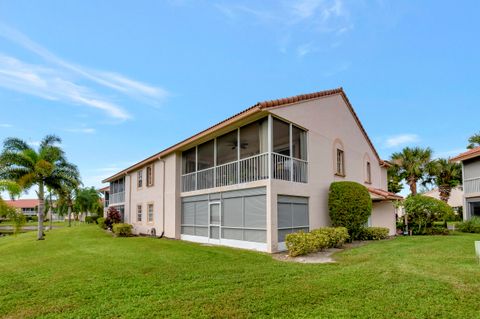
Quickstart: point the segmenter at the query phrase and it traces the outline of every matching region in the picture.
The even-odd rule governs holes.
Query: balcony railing
[[[114,193],[110,194],[109,201],[109,205],[115,204],[118,203],[123,203],[125,199],[125,194],[124,192],[120,192],[118,193]]]
[[[308,174],[308,162],[306,161],[275,153],[271,153],[271,166],[272,174],[269,173],[269,153],[264,153],[258,155],[191,173],[182,175],[182,191],[185,192],[204,189],[231,185],[250,182],[271,178],[289,181],[306,183]]]
[[[464,186],[464,191],[466,194],[469,193],[480,193],[480,178],[469,178],[471,179],[466,179],[465,178],[463,188]]]

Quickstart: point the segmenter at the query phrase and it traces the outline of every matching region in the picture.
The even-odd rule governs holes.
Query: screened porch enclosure
[[[187,150],[182,153],[182,191],[185,192],[250,182],[272,178],[290,181],[306,183],[308,172],[306,131],[290,123],[268,116],[239,128]]]
[[[254,188],[244,190],[185,197],[182,198],[181,219],[181,232],[182,238],[187,240],[242,247],[242,243],[250,243],[251,247],[265,249],[265,245],[267,240],[266,233],[267,224],[266,209],[266,187]]]

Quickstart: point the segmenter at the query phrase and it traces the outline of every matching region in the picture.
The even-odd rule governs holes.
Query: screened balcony
[[[107,201],[106,199],[106,204],[108,201],[108,205],[111,205],[119,203],[123,203],[125,200],[125,183],[124,178],[121,178],[121,179],[114,181],[110,183],[110,188],[109,197]]]
[[[286,181],[307,183],[308,169],[306,142],[306,131],[292,124],[270,116],[244,126],[185,151],[182,154],[182,191],[185,192],[245,183],[272,178]]]

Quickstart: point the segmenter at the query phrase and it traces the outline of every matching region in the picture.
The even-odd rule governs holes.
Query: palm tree
[[[58,207],[61,212],[64,208],[66,208],[68,216],[68,227],[71,227],[71,221],[72,209],[74,205],[75,195],[78,191],[78,185],[79,187],[79,183],[71,184],[62,183],[62,185],[58,191],[57,189],[59,201],[58,202]]]
[[[417,182],[428,178],[428,173],[430,169],[431,163],[432,150],[428,148],[413,147],[415,148],[406,147],[400,152],[393,153],[391,157],[391,161],[395,167],[399,177],[405,180],[409,186],[412,195],[417,195]]]
[[[473,135],[468,139],[469,145],[467,147],[468,149],[472,149],[476,147],[480,146],[480,133],[477,133]]]
[[[461,184],[462,180],[462,169],[459,163],[452,162],[446,159],[439,159],[433,162],[431,173],[433,177],[433,182],[439,188],[440,199],[447,203],[452,189],[453,188]]]
[[[99,192],[93,187],[89,188],[85,188],[81,189],[77,192],[75,201],[78,207],[82,214],[86,212],[86,215],[91,212],[97,212],[100,200]]]
[[[79,173],[77,167],[66,160],[64,151],[56,144],[62,142],[59,137],[52,135],[47,135],[41,142],[37,150],[33,149],[27,142],[17,138],[8,138],[4,141],[3,150],[0,156],[0,162],[2,166],[0,172],[0,177],[14,181],[20,185],[22,189],[27,190],[34,186],[38,186],[37,195],[39,200],[38,213],[38,232],[37,239],[40,240],[44,239],[43,228],[44,210],[45,188],[48,187],[57,190],[61,188],[62,183],[71,184],[75,184],[79,182]]]

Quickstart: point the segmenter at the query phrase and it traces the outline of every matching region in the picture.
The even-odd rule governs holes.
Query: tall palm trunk
[[[440,185],[439,188],[439,193],[440,199],[446,203],[448,203],[448,202],[450,195],[451,191],[451,187],[448,185]]]
[[[43,240],[44,238],[43,233],[43,229],[44,209],[44,186],[43,182],[39,184],[38,197],[39,201],[38,210],[38,230],[37,239],[39,240]]]
[[[410,189],[412,195],[417,195],[417,181],[414,179],[410,178],[409,180],[408,178],[408,182]]]
[[[71,205],[70,203],[68,206],[68,227],[71,227],[71,214],[72,210]]]

